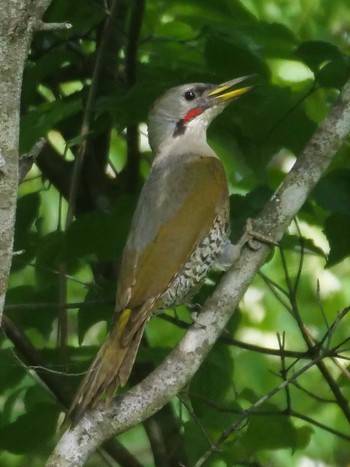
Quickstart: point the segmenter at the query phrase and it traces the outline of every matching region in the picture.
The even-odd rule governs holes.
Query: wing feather
[[[133,309],[138,308],[151,299],[160,296],[166,289],[174,275],[183,267],[196,247],[208,234],[218,214],[223,208],[227,208],[228,196],[227,180],[220,160],[215,157],[191,155],[177,156],[171,159],[171,165],[165,166],[163,162],[153,164],[151,173],[142,190],[133,220],[128,239],[124,252],[118,281],[117,302],[119,309],[127,307]]]

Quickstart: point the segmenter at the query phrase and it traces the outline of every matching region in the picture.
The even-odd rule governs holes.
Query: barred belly
[[[228,239],[228,225],[227,212],[224,211],[221,215],[216,218],[213,227],[209,233],[193,252],[189,260],[174,278],[169,287],[160,298],[161,305],[160,309],[165,309],[170,307],[188,303],[189,299],[196,293],[203,283],[210,269],[212,269],[218,256],[221,252],[224,245]]]

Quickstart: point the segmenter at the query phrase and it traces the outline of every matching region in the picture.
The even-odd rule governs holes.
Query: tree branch
[[[40,20],[39,20],[34,24],[35,31],[45,31],[64,30],[68,30],[72,28],[72,24],[67,22],[57,23],[46,23]]]
[[[229,271],[224,275],[213,294],[207,301],[196,322],[189,329],[178,345],[160,366],[139,384],[126,393],[116,398],[111,406],[107,408],[101,406],[86,415],[74,429],[65,433],[47,463],[48,467],[82,466],[90,454],[106,439],[130,428],[153,414],[169,401],[192,377],[223,330],[253,278],[267,258],[271,247],[263,243],[258,251],[252,251],[248,247],[243,250],[241,256]],[[282,184],[264,208],[261,214],[254,222],[254,229],[275,241],[279,241],[292,219],[297,213],[328,166],[350,130],[350,80],[345,86],[335,106],[324,122],[315,133]],[[311,362],[310,367],[315,363]]]
[[[0,251],[0,324],[4,305],[7,283],[12,257],[13,237],[18,181],[18,156],[19,134],[20,103],[22,84],[22,78],[24,66],[32,36],[32,23],[40,19],[51,0],[39,0],[28,8],[27,2],[23,0],[14,0],[10,2],[0,2],[0,17],[7,20],[2,20],[0,26],[0,69],[7,71],[2,73],[0,81],[0,93],[1,97],[0,112]]]
[[[23,181],[26,176],[31,169],[33,164],[37,159],[40,153],[43,149],[47,143],[45,138],[40,138],[34,145],[30,151],[22,156],[19,161],[19,185]]]

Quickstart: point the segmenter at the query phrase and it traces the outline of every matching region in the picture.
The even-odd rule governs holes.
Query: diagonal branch
[[[47,466],[79,466],[84,464],[90,454],[108,437],[122,432],[146,419],[167,403],[192,377],[223,330],[253,278],[267,258],[271,247],[263,243],[258,251],[253,251],[248,248],[244,249],[240,258],[223,277],[212,296],[208,299],[196,323],[191,326],[179,344],[159,367],[139,384],[126,393],[116,398],[113,404],[107,408],[100,407],[85,416],[73,430],[65,433],[48,461]],[[345,86],[333,109],[302,152],[294,166],[272,198],[266,205],[260,215],[254,222],[254,229],[276,241],[280,240],[292,219],[298,212],[337,152],[350,130],[350,80]]]

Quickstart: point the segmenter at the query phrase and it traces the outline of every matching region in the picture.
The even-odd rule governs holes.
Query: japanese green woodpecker
[[[105,396],[107,403],[111,400],[118,386],[124,386],[129,377],[146,324],[154,312],[186,303],[202,284],[210,268],[226,269],[235,258],[234,247],[229,240],[229,196],[227,180],[222,164],[207,142],[206,135],[208,126],[227,104],[248,91],[250,87],[238,87],[248,77],[243,77],[218,85],[197,83],[182,85],[171,89],[156,101],[150,113],[148,123],[150,144],[154,154],[154,159],[149,176],[141,192],[126,243],[118,278],[115,317],[109,336],[103,344],[83,381],[70,410],[73,419],[76,423],[86,409],[93,408],[101,396]]]

